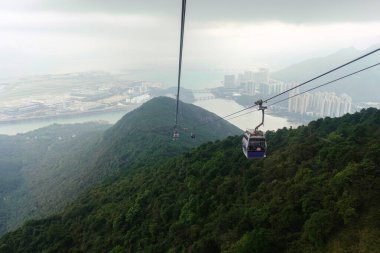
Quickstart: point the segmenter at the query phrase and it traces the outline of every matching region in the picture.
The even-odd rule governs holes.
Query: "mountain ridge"
[[[380,48],[380,44],[371,47],[365,50],[358,50],[354,48],[348,48],[342,49],[332,54],[322,57],[313,58],[297,63],[278,71],[272,73],[272,77],[281,81],[296,83],[301,83],[347,62],[350,61],[375,49]],[[380,97],[378,95],[380,91],[380,74],[379,67],[374,68],[363,72],[331,85],[320,88],[319,90],[324,91],[335,92],[339,94],[345,93],[351,96],[355,102],[380,101]],[[306,85],[305,87],[309,87],[329,81],[379,62],[380,62],[379,52],[378,52],[370,56],[344,68]]]

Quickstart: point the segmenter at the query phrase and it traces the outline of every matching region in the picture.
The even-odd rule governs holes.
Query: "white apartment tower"
[[[329,116],[330,117],[338,117],[351,112],[352,102],[351,97],[346,94],[342,94],[341,96],[337,96],[335,93],[321,92],[317,92],[315,93],[307,93],[297,96],[293,98],[288,101],[288,111],[298,113],[305,114],[309,114],[318,116],[323,117]],[[298,91],[292,91],[288,96],[292,96],[299,93]]]
[[[225,75],[224,78],[224,88],[228,89],[232,89],[236,87],[235,84],[235,75]]]

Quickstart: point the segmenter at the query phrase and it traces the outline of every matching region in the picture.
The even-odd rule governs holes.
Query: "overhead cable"
[[[318,79],[331,73],[340,69],[357,61],[364,58],[369,56],[379,51],[380,51],[380,47],[376,49],[371,51],[346,63],[332,69],[328,71],[313,78],[293,87],[286,90],[280,93],[268,98],[264,100],[261,100],[265,103],[266,103],[271,100],[282,95],[291,91],[306,84]],[[250,109],[258,105],[256,103],[252,105],[240,110],[222,117],[222,119],[224,119]]]
[[[285,101],[303,94],[322,87],[333,83],[344,79],[357,74],[364,71],[368,70],[380,65],[380,61],[379,63],[374,64],[351,73],[335,79],[331,81],[322,84],[309,89],[291,96],[281,100],[275,102],[267,106],[269,107]],[[257,105],[253,105],[253,106],[245,108],[236,112],[212,121],[207,122],[204,124],[200,126],[202,126],[206,125],[212,122],[218,121],[223,119],[230,120],[244,116],[254,112],[259,111],[260,110],[256,110],[250,111],[246,113],[234,116],[235,117],[229,118],[229,117],[249,109]]]
[[[177,92],[176,101],[176,109],[175,124],[175,128],[177,127],[178,121],[179,102],[180,88],[181,77],[182,61],[183,44],[184,36],[185,19],[186,9],[186,0],[182,0],[182,7],[181,22],[181,26],[180,45],[179,61],[178,78]]]
[[[279,103],[290,99],[300,95],[311,91],[319,88],[330,84],[346,78],[354,75],[364,71],[375,67],[379,65],[380,65],[380,61],[379,63],[374,64],[365,68],[359,70],[343,76],[328,82],[322,84],[304,91],[288,97],[284,99],[280,100],[269,105],[267,106],[272,106]]]

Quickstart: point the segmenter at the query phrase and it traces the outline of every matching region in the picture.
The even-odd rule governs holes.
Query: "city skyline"
[[[344,93],[338,95],[334,92],[320,92],[322,91],[301,93],[300,88],[296,88],[287,94],[289,100],[286,101],[286,106],[287,112],[316,117],[338,117],[353,112],[353,104],[351,96]],[[234,94],[238,94],[237,92],[252,96],[266,96],[280,93],[294,87],[296,84],[273,79],[270,78],[269,70],[265,68],[260,68],[254,71],[249,70],[233,75],[229,74],[224,76],[223,87],[227,92],[231,92]],[[279,107],[284,108],[284,104],[276,106]]]
[[[288,104],[288,112],[292,112],[296,113],[303,114],[310,116],[325,117],[327,116],[332,117],[339,117],[352,112],[352,99],[349,95],[345,94],[337,95],[333,92],[308,92],[293,98],[289,99]],[[299,93],[299,91],[295,91],[288,96],[294,95]]]

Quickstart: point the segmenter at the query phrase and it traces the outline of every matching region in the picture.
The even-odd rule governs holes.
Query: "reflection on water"
[[[222,117],[243,109],[245,108],[232,100],[218,99],[213,99],[211,100],[198,101],[194,103],[194,104],[212,112]],[[255,111],[246,115],[229,120],[229,122],[244,130],[249,128],[251,129],[260,124],[262,115],[260,111]],[[291,123],[285,118],[279,117],[266,114],[265,119],[264,126],[261,128],[264,130],[276,130],[280,128],[294,126],[292,127],[296,127],[295,123]],[[241,114],[248,113],[248,110],[241,113]]]

